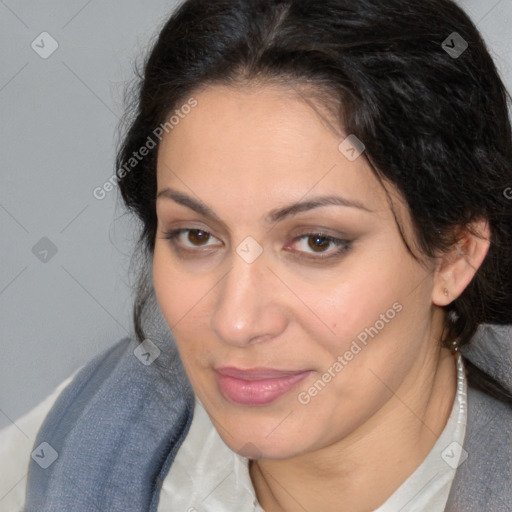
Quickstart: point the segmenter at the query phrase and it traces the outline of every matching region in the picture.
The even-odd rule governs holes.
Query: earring
[[[446,288],[444,288],[444,295],[447,296],[449,295],[449,290]]]

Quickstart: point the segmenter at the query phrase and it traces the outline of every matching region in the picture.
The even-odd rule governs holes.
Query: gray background
[[[119,119],[123,112],[123,93],[126,81],[133,77],[133,62],[140,59],[177,2],[168,0],[137,1],[61,0],[46,1],[0,0],[0,138],[2,150],[0,184],[0,428],[9,425],[44,398],[63,380],[97,353],[132,332],[129,264],[134,242],[134,220],[124,213],[116,188],[100,201],[93,196],[93,190],[112,177]],[[469,13],[487,40],[508,88],[512,90],[512,0],[470,0],[459,2]],[[45,60],[30,46],[35,39],[39,52],[49,51],[52,42],[47,36],[37,37],[47,31],[58,44],[58,49]]]

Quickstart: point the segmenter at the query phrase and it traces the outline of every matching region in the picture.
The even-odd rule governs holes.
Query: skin
[[[367,511],[379,507],[422,462],[442,431],[451,411],[456,389],[455,357],[439,345],[444,317],[442,307],[462,292],[487,253],[488,241],[464,234],[461,251],[443,255],[422,265],[409,254],[401,238],[384,191],[371,172],[364,156],[350,162],[337,148],[344,137],[332,132],[321,115],[292,90],[274,86],[228,88],[216,84],[193,94],[199,104],[160,143],[158,158],[158,193],[169,187],[202,202],[217,214],[216,220],[162,195],[157,200],[158,227],[153,264],[154,287],[159,305],[175,338],[189,380],[224,442],[234,451],[253,459],[249,470],[259,502],[267,512],[296,510]],[[213,368],[221,366],[245,368],[266,367],[287,370],[311,370],[311,374],[294,389],[267,405],[252,406],[233,404],[221,394]],[[357,335],[376,322],[396,302],[403,307],[306,406],[298,401],[299,392],[306,391],[346,352]],[[363,204],[368,209],[331,205],[311,209],[269,224],[265,217],[275,209],[323,195],[337,195]],[[345,252],[334,257],[338,247],[331,243],[318,249],[306,235],[319,232],[351,241]],[[251,264],[238,255],[235,249],[250,235],[264,250]],[[409,241],[414,239],[406,206],[392,187],[388,187]],[[169,241],[165,233],[178,228],[199,229],[210,233],[208,240],[188,231]],[[475,226],[488,234],[485,222]]]

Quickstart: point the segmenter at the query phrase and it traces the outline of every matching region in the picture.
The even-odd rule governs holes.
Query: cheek
[[[199,290],[196,290],[189,278],[183,274],[168,255],[168,249],[163,246],[164,242],[156,241],[153,262],[153,284],[157,301],[164,317],[175,338],[179,348],[179,342],[180,336],[175,336],[182,326],[186,324],[188,313],[191,311],[193,304],[198,302]]]
[[[322,345],[332,355],[337,355],[350,348],[351,341],[359,337],[363,342],[368,335],[366,329],[376,324],[379,331],[387,329],[397,316],[397,309],[401,309],[400,298],[404,295],[401,282],[393,272],[386,274],[378,264],[375,269],[369,264],[357,264],[340,270],[338,275],[332,275],[330,279],[314,280],[301,280],[288,276],[287,284],[301,300],[293,299],[295,304],[293,314],[294,319],[312,342]]]
[[[378,262],[367,261],[342,271],[339,276],[320,286],[312,282],[306,285],[296,280],[293,285],[297,295],[304,298],[305,305],[295,311],[294,319],[301,325],[299,329],[312,346],[309,352],[317,355],[318,378],[325,376],[331,391],[322,392],[322,400],[341,399],[342,403],[357,405],[386,393],[376,375],[391,383],[398,382],[417,352],[419,343],[424,337],[429,320],[428,285],[425,280],[426,273],[405,259],[400,266],[380,253]],[[417,282],[423,282],[424,286],[417,287]]]
[[[156,241],[153,262],[153,284],[157,301],[168,326],[172,333],[185,368],[190,379],[194,381],[192,371],[198,367],[206,367],[211,359],[209,354],[210,350],[205,335],[210,330],[209,323],[211,304],[211,293],[216,281],[213,275],[194,278],[190,273],[183,272],[170,256],[168,248],[164,246],[165,241]]]
[[[160,308],[170,328],[177,323],[179,317],[181,306],[183,303],[183,292],[188,294],[188,288],[184,288],[177,270],[166,255],[166,250],[162,246],[164,242],[156,241],[153,260],[153,284],[157,300]]]
[[[210,279],[206,276],[194,279],[192,275],[183,271],[170,255],[170,251],[165,245],[165,241],[156,241],[153,262],[153,283],[157,300],[170,328],[177,327],[185,321],[187,317],[197,309],[208,292]]]

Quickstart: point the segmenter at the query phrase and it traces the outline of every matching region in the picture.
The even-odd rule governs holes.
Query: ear
[[[460,296],[471,281],[487,254],[490,244],[490,229],[487,220],[480,220],[473,223],[459,234],[457,244],[449,251],[440,256],[438,265],[435,272],[434,285],[432,296],[433,303],[439,306],[447,305]]]

